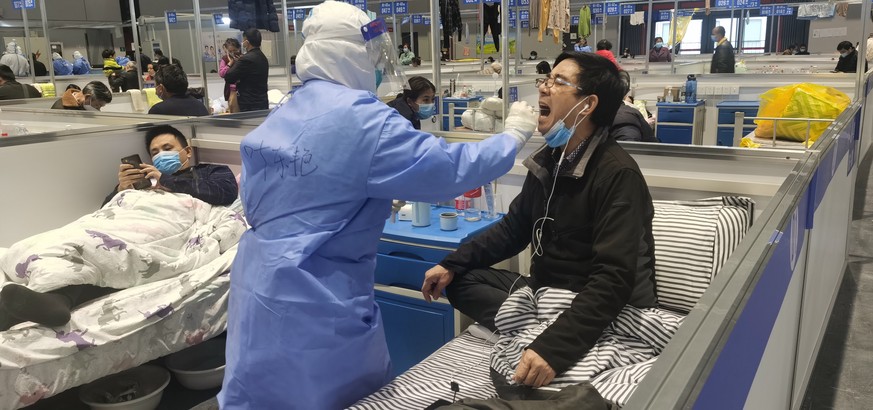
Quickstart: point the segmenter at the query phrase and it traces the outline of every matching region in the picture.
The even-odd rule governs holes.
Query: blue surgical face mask
[[[382,71],[377,69],[376,71],[375,69],[376,85],[377,90],[378,88],[382,82]]]
[[[574,109],[589,99],[589,96],[577,103],[565,116],[565,117],[555,123],[548,132],[543,135],[549,147],[554,148],[560,147],[566,144],[570,139],[575,131],[576,126],[587,118],[587,115],[573,125],[573,127],[569,129],[565,126],[564,122],[570,115]],[[576,116],[578,117],[581,112]]]
[[[436,114],[436,108],[434,103],[430,104],[419,104],[419,110],[417,113],[418,119],[426,119],[430,118]]]
[[[711,39],[713,42],[717,42],[718,41],[716,35],[711,35]]]
[[[657,42],[659,43],[655,43],[655,48],[659,49],[663,47],[663,43],[661,42]]]
[[[152,158],[152,161],[155,168],[163,174],[172,174],[178,171],[184,164],[180,161],[180,156],[178,151],[161,151]]]

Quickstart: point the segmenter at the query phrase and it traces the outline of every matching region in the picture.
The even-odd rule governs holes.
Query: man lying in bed
[[[647,185],[636,163],[607,133],[626,90],[614,63],[590,53],[562,53],[548,79],[538,80],[540,114],[538,128],[549,143],[524,161],[529,171],[521,192],[513,201],[506,216],[492,228],[465,244],[426,273],[422,291],[427,300],[439,298],[444,288],[453,306],[491,330],[495,330],[495,314],[512,291],[529,285],[534,290],[544,287],[566,289],[577,293],[570,306],[525,349],[513,376],[514,382],[535,387],[545,386],[584,357],[595,344],[603,331],[619,314],[626,304],[639,308],[656,307],[652,226],[654,209]],[[488,267],[520,253],[530,243],[533,249],[530,278]]]
[[[146,134],[146,145],[152,158],[153,165],[142,164],[140,169],[134,169],[133,165],[123,164],[119,165],[118,186],[104,199],[103,206],[107,203],[119,192],[134,188],[134,183],[142,178],[155,179],[155,189],[162,189],[171,192],[185,193],[211,204],[224,206],[231,205],[238,195],[238,185],[230,168],[224,165],[204,164],[192,165],[193,152],[184,135],[177,129],[168,125],[152,127]]]
[[[104,206],[119,192],[132,189],[135,182],[142,178],[153,178],[156,182],[153,188],[171,192],[188,194],[211,205],[227,206],[234,202],[238,194],[238,186],[232,171],[225,165],[200,164],[191,167],[192,153],[185,137],[179,130],[170,126],[157,126],[148,131],[145,138],[146,146],[153,157],[153,165],[143,164],[139,170],[128,164],[122,164],[119,169],[117,188],[104,200]],[[20,323],[30,321],[53,327],[63,325],[69,321],[71,312],[75,307],[118,290],[114,288],[91,285],[71,285],[47,292],[37,292],[19,284],[5,285],[0,292],[0,332]]]

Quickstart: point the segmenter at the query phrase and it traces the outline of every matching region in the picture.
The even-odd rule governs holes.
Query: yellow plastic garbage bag
[[[852,102],[847,95],[831,87],[808,83],[800,83],[772,89],[761,95],[761,103],[758,113],[758,117],[799,118],[836,119],[846,108]],[[801,142],[807,139],[807,121],[776,121],[776,138]],[[754,134],[759,137],[771,138],[773,134],[773,120],[756,120],[757,127]],[[814,143],[830,124],[826,122],[810,122],[809,127],[809,141]]]
[[[745,148],[757,148],[761,147],[761,144],[754,142],[751,138],[747,137],[743,137],[740,142],[739,146]]]

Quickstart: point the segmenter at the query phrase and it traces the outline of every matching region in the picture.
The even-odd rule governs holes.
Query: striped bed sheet
[[[424,360],[399,376],[376,392],[351,406],[349,410],[405,410],[424,409],[438,400],[451,401],[462,398],[488,399],[497,395],[491,379],[487,360],[495,345],[466,331],[439,349]],[[604,398],[620,405],[624,405],[652,367],[657,356],[641,362],[604,371],[589,381]],[[459,383],[459,391],[456,398],[450,388],[451,380]]]
[[[488,360],[493,344],[473,335],[468,330],[460,335],[374,393],[349,408],[354,410],[423,409],[440,399],[452,401],[454,394],[450,388],[452,379],[459,384],[460,388],[457,398],[472,398],[485,399],[496,396],[496,391],[491,381]]]

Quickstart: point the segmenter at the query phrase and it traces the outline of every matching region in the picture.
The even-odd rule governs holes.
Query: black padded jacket
[[[717,46],[713,55],[711,63],[711,73],[735,73],[735,60],[733,47],[729,41],[725,41]]]
[[[537,352],[559,375],[588,353],[606,328],[627,304],[640,308],[656,307],[657,303],[654,270],[654,241],[652,233],[653,205],[647,185],[635,161],[608,134],[608,128],[604,127],[595,132],[585,150],[570,166],[570,172],[560,174],[557,179],[548,214],[553,219],[545,223],[542,232],[542,256],[533,256],[531,266],[531,287],[552,287],[571,290],[578,293],[571,305],[554,323],[530,344],[529,348]],[[488,230],[446,257],[440,264],[457,275],[463,275],[473,269],[488,267],[517,254],[529,245],[536,221],[546,215],[545,205],[549,196],[558,159],[556,150],[544,146],[523,162],[529,171],[520,193],[513,201],[506,216]]]

